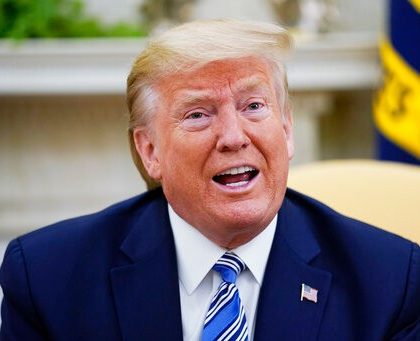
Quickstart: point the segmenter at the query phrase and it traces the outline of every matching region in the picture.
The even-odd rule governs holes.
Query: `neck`
[[[234,249],[249,242],[262,232],[266,227],[265,225],[263,228],[257,229],[253,228],[248,230],[242,231],[235,233],[218,234],[210,233],[204,233],[207,231],[199,230],[204,236],[216,244],[225,249],[230,250]]]

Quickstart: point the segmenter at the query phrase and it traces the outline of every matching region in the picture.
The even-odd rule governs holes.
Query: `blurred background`
[[[381,99],[386,89],[383,80],[379,49],[382,39],[388,35],[391,0],[188,0],[50,0],[26,1],[0,0],[0,237],[2,248],[12,237],[59,220],[96,211],[117,201],[144,192],[145,186],[132,163],[127,142],[127,110],[125,104],[125,80],[133,60],[145,44],[147,36],[177,23],[200,18],[217,18],[226,17],[267,21],[281,23],[289,27],[295,38],[295,51],[287,66],[294,111],[296,147],[294,166],[319,160],[360,158],[369,160],[378,156],[378,136],[373,110],[382,111]],[[408,151],[417,162],[420,153],[408,141]],[[417,1],[401,1],[416,10],[420,9]],[[388,127],[389,121],[381,126]],[[405,96],[400,104],[404,106]]]

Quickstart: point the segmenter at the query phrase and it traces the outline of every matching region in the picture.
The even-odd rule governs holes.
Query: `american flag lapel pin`
[[[313,288],[306,284],[302,283],[301,288],[301,301],[303,301],[305,299],[312,302],[317,303],[317,298],[318,290]]]

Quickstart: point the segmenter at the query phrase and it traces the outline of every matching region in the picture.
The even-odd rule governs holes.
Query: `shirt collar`
[[[275,216],[268,226],[255,237],[247,243],[238,247],[232,251],[242,259],[245,263],[260,286],[261,286],[265,270],[275,233],[277,222],[277,214]]]
[[[179,278],[188,295],[192,294],[212,268],[216,262],[227,250],[219,246],[208,239],[195,228],[180,217],[168,203],[169,216],[174,238],[177,257]],[[274,236],[277,220],[277,214],[267,227],[253,239],[247,243],[231,251],[237,254],[245,263],[260,286],[261,285],[266,265]]]

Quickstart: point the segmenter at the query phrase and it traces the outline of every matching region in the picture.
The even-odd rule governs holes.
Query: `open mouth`
[[[232,187],[236,187],[243,186],[249,183],[259,172],[259,171],[252,167],[248,166],[242,166],[240,167],[236,167],[228,169],[218,174],[213,177],[213,181],[226,186]]]

